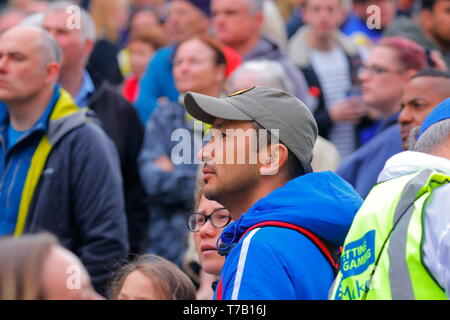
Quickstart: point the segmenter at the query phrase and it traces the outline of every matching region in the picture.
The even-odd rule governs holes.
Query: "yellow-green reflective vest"
[[[342,253],[339,272],[330,292],[330,298],[337,300],[352,300],[375,299],[389,300],[394,299],[408,300],[413,299],[446,299],[445,292],[428,271],[423,262],[423,253],[422,248],[424,237],[424,208],[430,199],[434,189],[450,181],[450,177],[433,170],[424,170],[420,172],[393,179],[376,185],[371,191],[355,218],[345,241]]]

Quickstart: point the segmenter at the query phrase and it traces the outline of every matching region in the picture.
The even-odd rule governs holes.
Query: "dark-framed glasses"
[[[389,73],[398,73],[401,71],[395,70],[390,70],[384,67],[376,65],[372,65],[368,66],[369,65],[363,65],[358,69],[358,73],[360,76],[363,72],[367,72],[372,75],[379,75]]]
[[[202,213],[193,212],[188,215],[187,219],[187,223],[188,227],[191,232],[198,232],[203,225],[209,220],[212,226],[216,228],[222,228],[228,225],[231,221],[231,217],[229,213],[226,208],[220,208],[213,211],[210,215],[206,215]]]

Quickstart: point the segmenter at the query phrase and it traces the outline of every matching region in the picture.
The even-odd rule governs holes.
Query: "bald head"
[[[4,32],[0,37],[0,41],[9,40],[23,41],[29,43],[35,51],[34,54],[38,54],[41,59],[41,67],[43,68],[51,62],[55,62],[59,65],[61,62],[61,50],[59,46],[53,37],[47,31],[37,27],[29,26],[24,26],[20,25],[20,26],[13,27]]]

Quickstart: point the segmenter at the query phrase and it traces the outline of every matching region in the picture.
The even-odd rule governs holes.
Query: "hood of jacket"
[[[225,228],[220,238],[222,248],[230,246],[237,242],[248,229],[256,224],[267,221],[279,221],[294,224],[302,227],[314,233],[324,239],[338,246],[342,245],[355,215],[362,204],[362,199],[349,184],[332,172],[319,172],[307,174],[289,181],[282,187],[275,190],[257,202],[244,214],[237,220]]]
[[[306,38],[310,30],[309,26],[302,27],[293,35],[288,44],[288,54],[289,56],[295,64],[302,68],[304,68],[308,66],[310,62],[310,54],[311,48],[307,44]],[[351,57],[356,56],[358,52],[357,48],[341,31],[337,30],[333,33],[338,45],[344,50],[345,54]]]
[[[410,174],[416,173],[423,170],[428,169],[435,170],[450,175],[450,160],[440,157],[424,153],[411,151],[404,151],[393,156],[387,161],[384,168],[378,178],[378,183]]]

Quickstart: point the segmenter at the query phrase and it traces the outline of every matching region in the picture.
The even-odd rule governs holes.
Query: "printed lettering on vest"
[[[341,260],[340,271],[342,275],[341,281],[351,276],[358,275],[366,271],[369,267],[375,263],[375,230],[370,230],[361,238],[346,245],[342,253]],[[347,286],[343,288],[341,283],[337,289],[336,295],[335,299],[340,299],[344,296],[348,299],[357,299],[363,295],[369,283],[360,283],[356,280],[356,288],[351,288]]]

